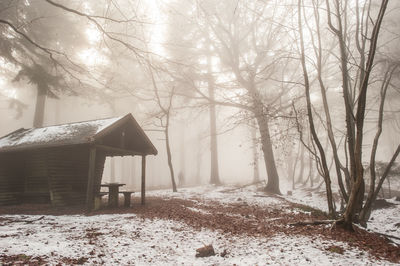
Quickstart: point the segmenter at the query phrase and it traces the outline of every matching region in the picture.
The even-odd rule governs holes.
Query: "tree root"
[[[309,221],[305,220],[307,221],[301,221],[293,223],[290,223],[287,225],[292,226],[300,226],[313,225],[330,224],[336,222],[333,220],[321,220]]]
[[[335,229],[336,228],[341,228],[351,232],[356,232],[356,228],[354,224],[352,223],[348,224],[350,223],[345,222],[344,218],[342,218],[340,219],[335,221],[332,225],[331,230]]]

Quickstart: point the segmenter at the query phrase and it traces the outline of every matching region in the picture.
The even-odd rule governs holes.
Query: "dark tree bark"
[[[348,203],[344,215],[344,227],[352,230],[352,224],[357,220],[356,215],[360,201],[362,205],[364,194],[363,186],[364,184],[364,171],[362,163],[362,147],[364,130],[363,132],[365,118],[366,100],[370,74],[372,70],[375,55],[377,47],[378,38],[381,25],[386,9],[389,0],[383,0],[380,7],[379,13],[372,32],[368,57],[364,74],[359,93],[358,100],[356,118],[355,116],[356,124],[356,130],[357,128],[354,150],[355,169],[353,178],[354,182],[351,190]]]
[[[301,0],[298,0],[298,22],[300,38],[301,59],[301,63],[303,71],[305,93],[307,106],[307,112],[309,124],[312,140],[316,145],[318,149],[323,172],[323,176],[325,183],[326,189],[329,214],[333,217],[337,214],[334,207],[331,186],[331,182],[330,175],[326,159],[325,153],[315,129],[312,110],[311,106],[310,91],[310,87],[308,75],[305,58],[304,44],[302,27],[302,23]]]
[[[172,158],[170,146],[169,133],[169,126],[170,120],[169,109],[166,115],[166,123],[164,131],[165,136],[166,140],[165,142],[166,146],[167,154],[168,165],[169,167],[171,180],[173,191],[173,192],[177,192],[177,188],[175,180],[173,164],[172,163]]]
[[[264,160],[267,172],[268,180],[265,189],[266,192],[277,194],[281,194],[279,186],[279,177],[275,163],[274,155],[270,133],[267,115],[263,111],[263,106],[261,102],[257,99],[254,107],[256,119],[258,123],[261,138],[262,150],[264,154]]]
[[[319,8],[314,1],[314,15],[316,28],[317,46],[314,45],[314,51],[316,56],[317,62],[317,66],[318,82],[319,82],[323,105],[326,121],[326,127],[329,140],[331,145],[334,162],[339,186],[342,196],[346,203],[348,200],[348,195],[344,185],[341,171],[348,171],[348,169],[342,166],[339,159],[337,146],[334,135],[333,130],[331,117],[326,92],[326,88],[322,78],[323,65],[322,62],[322,50],[321,37],[319,15]]]
[[[384,82],[382,83],[381,92],[381,96],[378,116],[377,131],[375,135],[372,147],[370,158],[370,182],[368,195],[364,206],[360,213],[359,219],[361,224],[366,226],[366,224],[370,217],[371,212],[372,204],[375,201],[380,189],[392,166],[399,153],[400,145],[395,152],[389,164],[387,165],[385,170],[378,183],[377,187],[375,186],[376,178],[375,162],[376,158],[376,151],[377,153],[379,139],[381,135],[383,127],[383,119],[384,107],[386,96],[387,90],[394,72],[398,68],[396,66],[388,70],[385,74]]]

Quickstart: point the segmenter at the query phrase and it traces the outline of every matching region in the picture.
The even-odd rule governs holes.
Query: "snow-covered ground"
[[[46,216],[36,215],[0,215],[0,254],[12,255],[23,254],[27,256],[42,257],[51,264],[62,262],[69,264],[71,259],[79,259],[89,265],[101,264],[112,265],[256,265],[279,265],[391,265],[386,261],[378,260],[363,251],[354,248],[348,249],[346,243],[324,240],[315,237],[293,236],[278,234],[271,238],[228,234],[208,229],[197,230],[181,222],[169,220],[145,219],[133,214],[105,214],[92,216],[78,215]],[[226,204],[241,202],[262,207],[284,204],[285,199],[266,197],[252,188],[236,189],[229,187],[218,187],[207,186],[182,189],[177,193],[173,193],[168,190],[150,192],[146,195],[168,198],[182,198],[199,202],[216,201]],[[195,258],[196,249],[212,243],[217,256]],[[387,208],[378,213],[373,213],[373,217],[377,215],[372,224],[387,224]],[[295,200],[295,194],[291,197],[284,197]],[[395,210],[399,213],[398,205]],[[390,210],[391,216],[395,211]],[[225,249],[227,254],[222,256]]]
[[[400,238],[400,202],[395,200],[395,198],[391,199],[387,199],[388,202],[394,204],[394,206],[388,208],[373,210],[371,214],[371,217],[367,225],[368,230],[375,232],[391,235]],[[318,192],[312,192],[307,189],[298,189],[293,191],[293,195],[284,197],[288,200],[292,202],[299,203],[327,212],[328,208],[326,201],[325,194]],[[338,201],[336,204],[337,210],[339,210],[340,204]],[[396,239],[392,239],[392,240],[400,245],[400,241]]]

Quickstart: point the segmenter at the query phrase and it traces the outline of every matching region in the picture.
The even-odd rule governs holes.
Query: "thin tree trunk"
[[[290,159],[288,159],[288,166],[287,164],[288,170],[288,176],[292,182],[292,190],[296,189],[295,188],[295,178],[297,166],[299,160],[298,159],[301,155],[300,153],[303,145],[301,144],[299,145],[297,150],[295,159],[293,164],[293,159],[290,155]]]
[[[201,172],[202,156],[201,147],[202,149],[201,142],[201,136],[199,132],[197,136],[198,141],[197,142],[198,144],[196,158],[196,177],[195,184],[201,184],[201,175],[200,177]]]
[[[317,134],[314,124],[312,111],[311,106],[310,92],[310,88],[307,69],[305,59],[304,44],[302,27],[301,18],[301,0],[298,0],[298,23],[300,36],[301,58],[301,62],[302,66],[305,85],[304,84],[305,90],[306,100],[309,125],[313,141],[317,146],[319,153],[323,170],[323,175],[326,187],[328,206],[329,214],[333,217],[336,215],[333,203],[333,199],[331,187],[331,183],[329,171],[326,160],[325,153]]]
[[[209,106],[210,122],[210,142],[211,162],[210,184],[220,185],[221,183],[219,175],[218,150],[217,136],[216,123],[216,112],[214,100],[215,100],[215,96],[214,81],[211,72],[211,59],[209,55],[208,60],[208,87],[209,97],[211,101]]]
[[[372,205],[372,204],[376,199],[381,188],[383,192],[382,185],[383,183],[387,177],[392,167],[400,152],[400,145],[398,145],[398,146],[390,161],[381,177],[375,190],[371,197],[368,196],[365,205],[360,214],[360,219],[365,222],[369,219],[371,211]]]
[[[35,110],[34,116],[33,127],[38,128],[43,126],[44,119],[44,115],[46,99],[46,92],[38,88],[37,90],[37,94]]]
[[[391,71],[387,71],[385,74],[384,82],[382,83],[380,95],[380,102],[378,115],[377,130],[373,142],[370,158],[370,182],[368,195],[366,201],[364,208],[360,214],[360,221],[362,225],[366,226],[366,223],[369,218],[370,214],[370,209],[372,205],[373,200],[375,200],[373,197],[375,190],[376,175],[375,164],[376,154],[378,147],[378,143],[382,132],[383,126],[383,117],[384,107],[387,90],[389,86],[391,78],[395,69],[394,67]]]
[[[317,65],[318,79],[320,86],[321,95],[322,97],[324,110],[326,119],[328,136],[332,149],[333,157],[335,164],[336,173],[339,186],[342,195],[346,203],[348,200],[348,195],[344,186],[343,181],[341,170],[342,169],[340,161],[338,154],[335,138],[333,133],[332,124],[329,107],[326,94],[326,88],[324,83],[322,79],[322,50],[320,29],[319,24],[319,20],[316,21],[317,27],[318,47],[318,51],[316,51],[317,57]],[[318,11],[314,9],[314,15],[317,19],[318,15]]]
[[[172,156],[170,147],[169,132],[169,113],[167,113],[166,116],[166,123],[164,131],[165,136],[166,140],[166,144],[167,156],[168,164],[170,172],[171,181],[173,190],[173,192],[177,192],[177,188],[175,180],[174,171],[172,161]]]
[[[300,165],[300,169],[296,183],[301,183],[303,182],[304,168],[305,162],[304,164],[305,149],[304,145],[301,143],[300,142],[301,148],[301,152]]]
[[[259,182],[260,179],[259,174],[259,159],[258,146],[257,131],[256,124],[254,120],[252,120],[251,133],[252,140],[253,160],[253,181],[254,183]]]
[[[185,126],[183,126],[182,129],[181,133],[180,146],[180,168],[181,168],[180,172],[178,176],[178,181],[180,186],[184,186],[185,184],[185,176],[186,172],[185,170],[186,162],[185,157],[186,159],[185,144]]]
[[[363,130],[365,117],[366,101],[369,78],[373,65],[374,58],[376,50],[378,37],[381,25],[386,9],[389,0],[382,0],[380,9],[376,23],[374,25],[373,31],[371,36],[371,40],[364,78],[361,83],[358,101],[356,119],[356,126],[357,130],[356,135],[356,139],[354,153],[355,163],[355,182],[352,187],[349,199],[349,201],[344,214],[344,226],[347,228],[352,229],[352,224],[355,220],[355,217],[360,201],[363,192],[364,177],[363,173],[364,171],[362,163],[362,156]]]

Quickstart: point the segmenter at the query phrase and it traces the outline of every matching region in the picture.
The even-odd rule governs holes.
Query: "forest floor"
[[[257,191],[255,187],[238,188],[225,186],[221,187],[206,186],[182,189],[177,194],[167,190],[148,192],[145,206],[140,206],[137,197],[130,208],[104,209],[85,215],[83,207],[51,208],[47,205],[23,205],[0,208],[0,262],[4,264],[66,264],[149,265],[263,265],[267,264],[290,265],[308,264],[315,265],[387,265],[400,263],[400,246],[373,232],[360,229],[355,233],[350,233],[338,228],[332,228],[331,224],[311,225],[293,225],[298,222],[321,220],[328,219],[323,211],[308,207],[315,205],[323,210],[321,195],[302,189],[294,191],[293,196],[273,196]],[[371,224],[387,233],[398,236],[398,216],[400,205],[394,201],[390,208],[380,209]],[[208,257],[196,257],[196,249],[212,244],[216,255]]]

